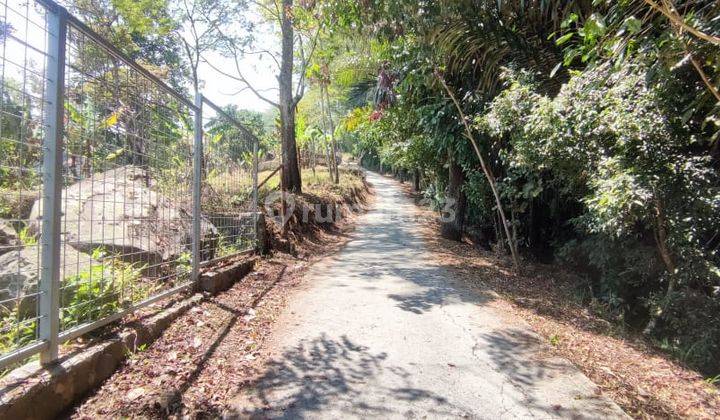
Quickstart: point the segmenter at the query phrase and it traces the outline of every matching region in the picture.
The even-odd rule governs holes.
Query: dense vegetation
[[[509,252],[516,246],[525,260],[562,263],[579,274],[577,287],[579,296],[629,328],[643,332],[686,362],[708,373],[720,372],[720,245],[719,120],[720,48],[720,5],[713,1],[574,1],[338,1],[326,4],[327,28],[322,48],[333,53],[316,55],[332,74],[334,96],[345,115],[338,129],[342,142],[369,166],[415,180],[422,192],[440,208],[449,197],[456,201],[457,221],[441,233],[456,240],[466,233],[482,245]]]

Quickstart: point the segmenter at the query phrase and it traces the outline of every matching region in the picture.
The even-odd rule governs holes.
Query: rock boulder
[[[0,220],[0,256],[1,256],[11,251],[16,250],[21,247],[21,243],[18,237],[17,233],[10,223],[4,220]]]
[[[41,263],[40,246],[27,246],[0,256],[0,301],[4,309],[12,309],[21,304],[21,314],[34,314],[37,300],[36,296],[40,274]],[[62,261],[60,274],[61,282],[61,299],[70,299],[74,291],[66,286],[73,280],[79,277],[80,282],[108,282],[112,274],[109,269],[104,269],[101,264],[89,255],[78,252],[71,247],[66,247],[61,250]]]
[[[134,166],[124,166],[92,176],[68,187],[62,191],[62,241],[81,252],[90,253],[101,247],[129,263],[140,263],[152,267],[175,258],[185,252],[189,252],[192,235],[191,200],[190,193],[180,194],[171,200],[159,193],[147,171]],[[32,232],[39,232],[42,203],[40,199],[34,204],[30,219]],[[203,222],[201,242],[217,241],[217,229],[208,221]]]

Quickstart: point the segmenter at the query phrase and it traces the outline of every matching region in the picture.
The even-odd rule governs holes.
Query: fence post
[[[43,201],[41,243],[41,269],[39,283],[39,320],[38,331],[39,339],[49,344],[40,354],[41,364],[46,365],[57,360],[58,356],[60,267],[61,263],[60,252],[61,205],[62,186],[63,132],[64,116],[65,60],[67,29],[67,13],[64,8],[58,7],[47,12],[48,36],[48,55],[46,65],[45,113],[44,118],[45,128],[43,146]]]
[[[203,152],[203,130],[202,117],[203,98],[201,92],[195,92],[194,126],[193,167],[193,176],[192,195],[193,207],[192,230],[192,271],[191,280],[196,284],[199,280],[199,269],[201,261],[201,227],[202,217],[201,213],[202,209],[201,203],[202,195],[202,174]]]

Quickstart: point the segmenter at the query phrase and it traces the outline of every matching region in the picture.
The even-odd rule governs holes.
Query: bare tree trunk
[[[468,140],[470,141],[480,162],[484,174],[489,184],[494,196],[506,237],[508,238],[508,244],[510,248],[513,261],[516,270],[519,270],[520,264],[517,247],[517,243],[512,240],[509,224],[505,215],[497,188],[495,178],[490,168],[486,165],[485,160],[481,153],[476,141],[468,124],[467,119],[457,99],[441,75],[436,71],[436,76],[452,100],[458,112],[464,126]]]
[[[672,254],[667,245],[667,233],[665,225],[665,218],[663,208],[660,200],[656,195],[655,199],[656,207],[656,221],[655,238],[659,253],[665,265],[667,270],[670,274],[674,274],[676,269],[676,264],[672,255]],[[668,287],[668,293],[672,292],[675,284],[671,281]]]
[[[516,214],[513,206],[512,208],[511,206],[511,214],[512,234],[512,241],[516,244],[518,243],[517,234],[517,225]]]
[[[503,243],[502,234],[502,230],[499,225],[500,225],[500,221],[499,212],[496,212],[497,216],[495,214],[493,217],[493,226],[495,234],[496,242],[497,246]]]
[[[297,152],[295,126],[295,120],[296,106],[293,95],[293,89],[294,31],[292,23],[292,15],[293,0],[282,0],[282,19],[281,23],[282,43],[281,66],[279,77],[279,88],[281,131],[283,167],[282,174],[283,186],[286,191],[299,193],[303,191]]]
[[[313,176],[317,175],[316,174],[316,163],[317,158],[316,153],[316,146],[315,141],[313,138],[310,143],[310,164],[313,172]]]
[[[419,169],[416,168],[414,171],[414,190],[415,192],[419,192],[420,190],[420,184],[421,178]]]
[[[335,163],[330,150],[330,144],[327,133],[328,129],[328,125],[326,119],[327,115],[325,107],[325,98],[321,88],[321,93],[320,102],[322,122],[321,122],[324,141],[327,164],[329,174],[331,179],[334,179],[334,175],[335,171],[334,167]]]
[[[332,167],[332,161],[329,146],[330,145],[326,142],[324,143],[325,147],[325,156],[330,177],[332,178],[333,174]]]
[[[454,217],[442,224],[441,231],[441,236],[447,239],[461,241],[464,228],[465,215],[467,206],[467,200],[462,188],[465,181],[465,175],[462,169],[451,156],[449,168],[449,184],[446,196],[455,200],[454,213]]]
[[[667,233],[663,206],[660,198],[655,193],[655,211],[656,209],[655,221],[654,236],[659,254],[668,272],[668,284],[665,295],[660,307],[660,314],[653,316],[643,332],[647,334],[651,333],[657,323],[659,315],[667,311],[670,303],[671,297],[675,290],[676,284],[676,277],[675,273],[677,268],[674,258],[671,251],[667,245]]]

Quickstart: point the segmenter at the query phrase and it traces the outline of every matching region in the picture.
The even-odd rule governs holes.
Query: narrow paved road
[[[623,413],[616,405],[596,393],[596,386],[567,361],[550,356],[544,344],[524,323],[484,304],[493,297],[468,290],[452,281],[445,270],[433,263],[417,230],[412,203],[404,197],[395,182],[372,173],[367,176],[378,194],[374,209],[361,217],[352,239],[340,253],[318,264],[309,271],[306,287],[295,295],[280,318],[278,331],[272,341],[277,351],[267,372],[252,389],[237,397],[233,405],[239,414],[276,418],[438,418],[457,417],[480,418],[623,417]]]

